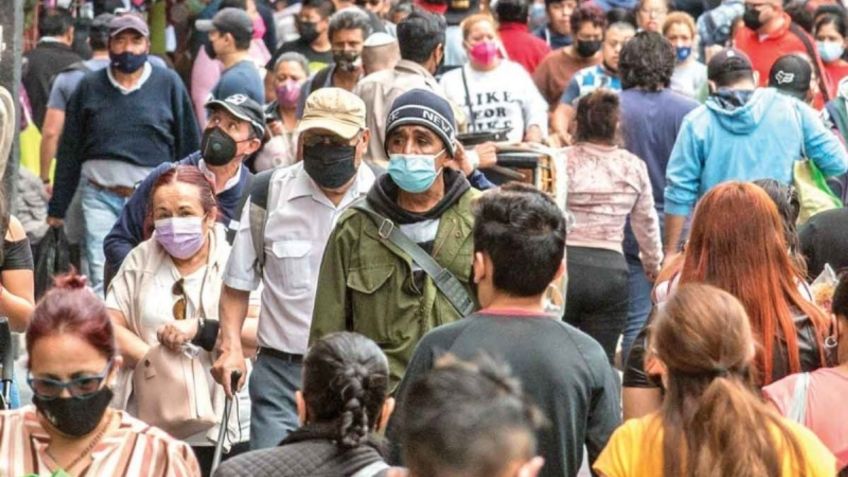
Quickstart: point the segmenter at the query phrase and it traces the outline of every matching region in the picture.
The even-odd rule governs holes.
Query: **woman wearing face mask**
[[[671,80],[671,89],[702,102],[707,98],[709,92],[707,77],[707,69],[705,65],[696,59],[695,49],[696,41],[696,24],[689,14],[682,12],[673,12],[667,16],[662,27],[662,34],[672,45],[675,49],[677,61]]]
[[[342,332],[331,334],[318,341],[310,348],[303,361],[302,389],[295,394],[301,427],[287,436],[278,447],[248,453],[223,464],[215,477],[251,476],[256,477],[307,477],[319,475],[345,475],[371,477],[388,468],[380,452],[380,439],[374,432],[384,429],[394,408],[394,399],[389,396],[389,372],[387,359],[378,346],[368,338],[356,333]]]
[[[832,300],[832,312],[835,318],[831,328],[831,335],[825,341],[825,345],[835,362],[834,367],[822,368],[812,372],[792,375],[763,388],[764,395],[781,414],[811,429],[836,456],[838,469],[844,473],[848,472],[848,435],[845,431],[845,424],[848,420],[847,409],[844,404],[844,398],[848,390],[848,274],[843,273],[834,292]]]
[[[599,64],[602,59],[601,48],[606,21],[604,11],[590,2],[578,6],[570,16],[571,30],[573,34],[573,44],[553,51],[544,58],[533,74],[533,79],[539,90],[548,102],[551,110],[555,109],[564,90],[574,74],[581,69]]]
[[[302,54],[295,52],[288,52],[281,55],[276,62],[271,83],[274,87],[274,94],[269,97],[277,98],[269,103],[265,111],[266,121],[271,132],[271,138],[258,153],[254,162],[254,168],[257,172],[279,166],[287,166],[292,164],[296,161],[297,141],[295,130],[297,122],[297,107],[301,94],[301,88],[308,75],[308,61]]]
[[[486,14],[475,14],[465,19],[461,25],[465,48],[469,58],[468,64],[445,74],[440,81],[449,100],[461,106],[469,116],[469,132],[489,132],[506,130],[508,142],[540,142],[547,134],[548,123],[547,112],[547,103],[541,95],[526,70],[520,65],[505,58],[503,48],[498,38],[494,19]]]
[[[116,391],[115,405],[132,412],[139,407],[132,392],[132,371],[154,345],[160,344],[178,353],[186,351],[187,342],[203,348],[197,357],[205,369],[210,369],[214,360],[212,351],[217,333],[218,303],[223,272],[230,252],[223,230],[215,221],[218,210],[212,186],[200,170],[192,166],[176,166],[158,178],[151,191],[147,226],[153,237],[138,245],[128,256],[110,286],[106,302],[115,327],[118,346],[128,371],[120,376],[121,382]],[[233,443],[230,456],[248,449],[250,401],[245,390],[237,396],[237,412],[232,412],[228,426],[229,442]],[[220,429],[217,425],[186,439],[198,457],[204,475],[208,474],[211,463],[214,443]],[[216,415],[220,415],[223,404],[223,389],[215,384],[208,372],[206,378],[212,394],[211,399]],[[255,320],[250,319],[244,335],[255,335]]]
[[[644,417],[627,421],[615,431],[593,467],[602,477],[661,476],[709,476],[832,477],[836,468],[834,457],[810,430],[779,416],[751,392],[751,372],[755,367],[755,337],[744,306],[731,294],[709,285],[689,284],[679,288],[659,311],[651,330],[651,351],[656,358],[667,391],[661,409]],[[841,402],[835,409],[845,409]]]
[[[829,76],[832,84],[838,84],[844,77],[848,76],[848,62],[844,58],[846,39],[848,35],[848,22],[844,14],[827,13],[818,17],[814,26],[814,34],[817,44],[817,48],[824,64],[825,70]]]
[[[101,476],[128,475],[143,477],[195,477],[200,475],[197,461],[187,445],[121,411],[109,408],[116,377],[122,365],[122,358],[117,352],[113,326],[103,302],[86,287],[84,277],[70,275],[56,278],[56,287],[49,291],[34,310],[26,336],[28,359],[28,381],[33,391],[33,404],[14,411],[0,413],[0,475],[9,476],[35,475],[84,475]]]

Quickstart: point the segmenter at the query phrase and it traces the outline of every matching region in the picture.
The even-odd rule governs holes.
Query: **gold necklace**
[[[113,419],[114,414],[110,414],[107,422],[77,457],[64,469],[59,463],[59,460],[53,455],[49,448],[49,445],[44,449],[47,454],[59,468],[67,472],[69,472],[85,458],[88,456],[95,446],[99,443],[106,431],[110,426],[111,422]]]

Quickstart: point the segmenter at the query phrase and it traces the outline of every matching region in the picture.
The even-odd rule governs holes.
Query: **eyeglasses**
[[[655,9],[642,9],[639,11],[650,17],[657,17],[668,14],[668,9],[657,8]]]
[[[103,371],[96,375],[79,377],[68,381],[64,381],[45,378],[33,378],[30,373],[27,378],[27,381],[34,394],[43,399],[51,400],[57,398],[62,394],[63,390],[67,388],[72,397],[87,398],[98,390],[111,369],[112,361],[109,361]]]
[[[186,319],[187,298],[183,284],[184,284],[184,279],[180,277],[174,284],[171,289],[172,295],[179,297],[173,306],[172,313],[175,320],[181,321]]]

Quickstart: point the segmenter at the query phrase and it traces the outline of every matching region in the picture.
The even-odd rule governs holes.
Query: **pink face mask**
[[[276,91],[277,100],[280,105],[284,107],[293,107],[297,105],[301,90],[300,83],[290,79],[277,86]]]
[[[474,45],[469,52],[469,56],[477,63],[486,66],[491,65],[494,60],[498,57],[499,53],[496,43],[491,41],[486,40]]]
[[[257,16],[253,21],[253,32],[252,39],[259,39],[263,38],[266,32],[266,26],[261,16]]]
[[[178,259],[187,259],[193,256],[198,252],[205,242],[205,235],[203,231],[203,217],[176,217],[156,220],[154,223],[155,230],[154,237],[159,244],[164,248],[169,255]]]

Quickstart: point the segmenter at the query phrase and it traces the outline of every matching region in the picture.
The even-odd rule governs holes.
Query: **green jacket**
[[[310,344],[327,334],[338,331],[355,331],[372,339],[380,346],[388,358],[391,374],[390,389],[394,389],[401,379],[418,341],[431,329],[462,318],[452,305],[439,291],[430,277],[425,278],[423,290],[418,290],[414,284],[411,258],[395,246],[379,238],[377,225],[362,212],[351,208],[343,213],[328,241],[321,266],[310,334]],[[473,296],[469,285],[473,252],[472,228],[473,224],[472,202],[480,193],[470,188],[441,216],[433,249],[433,257],[438,263],[447,268],[462,282]]]

